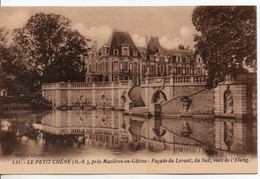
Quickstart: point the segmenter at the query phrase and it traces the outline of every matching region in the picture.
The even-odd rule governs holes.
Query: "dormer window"
[[[129,56],[129,47],[122,47],[122,55],[125,56]]]
[[[201,63],[202,61],[201,57],[198,57],[197,60],[198,63]]]
[[[113,49],[113,55],[118,56],[119,55],[118,50],[119,49]]]
[[[176,59],[178,59],[175,61],[180,62],[181,62],[181,57],[179,56],[178,55]]]
[[[154,56],[152,55],[150,55],[150,60],[153,61],[154,60]]]
[[[133,56],[136,57],[138,56],[138,54],[137,50],[133,50]]]
[[[161,47],[159,47],[159,52],[160,54],[163,53],[163,48]]]

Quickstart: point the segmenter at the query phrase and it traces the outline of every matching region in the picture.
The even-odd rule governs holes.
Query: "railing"
[[[206,77],[204,76],[181,76],[177,77],[173,77],[173,82],[176,83],[205,83],[206,81]]]
[[[98,87],[107,87],[111,86],[111,83],[107,82],[102,82],[98,83],[95,83],[95,86]]]
[[[151,77],[142,79],[141,82],[142,85],[145,85],[148,79],[148,84],[152,85],[155,84],[172,84],[181,84],[185,83],[194,84],[204,84],[206,81],[206,76],[178,76],[170,77],[172,76],[168,76],[164,77]]]
[[[76,88],[85,87],[91,87],[92,85],[92,83],[78,82],[73,82],[71,83],[70,83],[72,88]]]
[[[46,83],[42,84],[42,90],[51,89],[58,89],[62,88],[66,89],[75,88],[84,88],[101,87],[110,87],[115,86],[113,87],[126,86],[131,86],[131,81],[125,80],[124,81],[116,82],[98,82],[94,83],[78,82],[72,82],[64,83],[66,82],[54,83]]]

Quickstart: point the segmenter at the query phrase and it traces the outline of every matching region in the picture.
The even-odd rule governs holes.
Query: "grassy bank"
[[[31,96],[18,97],[12,96],[0,97],[0,112],[3,113],[14,110],[46,110],[51,109],[51,104],[40,96],[41,95],[29,95]]]

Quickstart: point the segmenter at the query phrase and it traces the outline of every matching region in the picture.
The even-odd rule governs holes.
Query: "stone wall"
[[[221,84],[216,88],[215,89],[215,115],[217,116],[234,117],[238,119],[243,119],[248,120],[252,118],[256,118],[257,114],[257,87],[256,83],[255,74],[249,74],[241,77],[237,80],[229,81],[225,82],[225,84]],[[230,108],[232,110],[226,110],[226,108]],[[228,95],[228,100],[227,98]]]
[[[46,99],[51,102],[54,108],[63,108],[80,107],[109,108],[124,109],[123,105],[122,96],[125,96],[125,102],[128,103],[130,102],[128,96],[127,97],[129,90],[132,86],[131,82],[125,83],[100,83],[96,84],[80,83],[63,83],[43,84],[42,91],[42,97]]]
[[[208,90],[203,86],[177,86],[173,88],[173,99],[163,104],[162,104],[161,108],[162,112],[162,115],[213,115],[214,113],[214,91],[212,90]],[[182,98],[183,96],[186,96],[191,100],[186,108],[183,104]]]

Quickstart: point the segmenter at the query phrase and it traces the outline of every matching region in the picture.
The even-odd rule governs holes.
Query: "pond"
[[[164,155],[170,156],[187,155],[200,156],[216,156],[220,157],[230,156],[249,155],[256,156],[257,150],[257,126],[255,120],[247,120],[243,121],[230,118],[215,118],[211,116],[167,118],[154,117],[146,118],[127,115],[120,111],[116,111],[105,109],[101,110],[83,110],[54,110],[45,112],[37,111],[10,111],[0,118],[1,127],[0,140],[0,157],[10,159],[14,157],[47,157],[51,158],[68,157],[84,157],[101,155],[121,158],[128,157]]]

